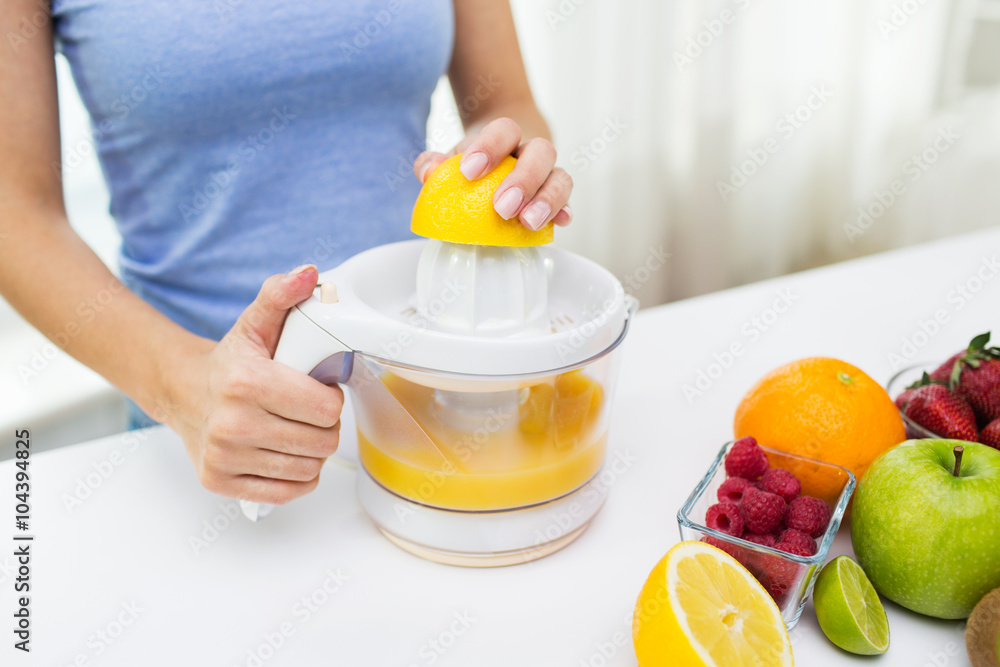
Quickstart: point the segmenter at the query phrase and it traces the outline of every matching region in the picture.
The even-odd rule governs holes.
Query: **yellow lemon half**
[[[791,667],[793,663],[792,651],[786,628],[776,604],[756,579],[732,557],[720,550],[702,542],[690,541],[676,544],[650,573],[637,602],[633,622],[633,640],[640,667]]]
[[[418,197],[412,214],[411,229],[415,234],[428,238],[454,243],[516,247],[538,246],[550,243],[554,236],[552,222],[537,231],[528,230],[516,217],[505,221],[493,208],[493,195],[501,182],[513,169],[517,160],[509,155],[492,171],[478,180],[468,181],[459,170],[460,154],[450,158],[436,168],[423,187]]]

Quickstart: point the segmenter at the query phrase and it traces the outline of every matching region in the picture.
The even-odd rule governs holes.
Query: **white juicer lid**
[[[296,306],[305,316],[341,342],[346,348],[394,363],[447,373],[482,375],[507,375],[528,374],[571,366],[595,357],[615,342],[623,331],[628,312],[621,283],[603,267],[574,253],[554,248],[543,248],[548,275],[548,317],[551,333],[502,337],[465,335],[436,330],[418,314],[415,301],[418,260],[427,241],[422,239],[379,246],[356,255],[334,269],[322,273],[313,296]],[[323,303],[320,298],[321,284],[336,284],[337,303]],[[446,289],[439,298],[447,300],[450,294]],[[463,287],[455,285],[455,298]]]

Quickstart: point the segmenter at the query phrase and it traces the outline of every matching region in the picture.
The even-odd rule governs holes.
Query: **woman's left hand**
[[[542,138],[523,139],[520,126],[510,118],[499,118],[484,126],[480,132],[468,136],[447,154],[425,151],[418,156],[414,164],[414,173],[423,184],[436,167],[448,158],[461,153],[460,170],[468,180],[475,180],[489,173],[508,155],[518,158],[515,168],[499,185],[493,196],[494,208],[501,217],[508,220],[516,216],[527,229],[538,230],[552,220],[558,225],[567,225],[572,219],[572,212],[567,204],[573,185],[572,177],[563,169],[556,166],[556,150],[549,140]]]

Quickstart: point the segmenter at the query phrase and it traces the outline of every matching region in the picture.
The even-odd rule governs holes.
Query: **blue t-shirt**
[[[255,296],[266,277],[308,262],[328,269],[366,248],[411,237],[408,220],[420,185],[412,174],[412,161],[424,147],[430,95],[451,57],[454,23],[451,0],[53,0],[53,15],[58,47],[68,60],[84,103],[91,114],[96,148],[111,193],[111,211],[123,238],[119,262],[124,283],[169,317],[197,334],[220,339]]]

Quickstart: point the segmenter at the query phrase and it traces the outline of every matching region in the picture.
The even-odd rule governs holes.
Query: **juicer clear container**
[[[606,456],[610,412],[626,325],[617,341],[600,354],[576,365],[539,373],[512,375],[461,375],[416,368],[361,353],[354,353],[350,379],[345,383],[352,394],[358,433],[359,474],[358,488],[361,505],[379,530],[400,547],[434,561],[470,566],[506,565],[533,560],[558,550],[581,534],[602,506],[608,490],[597,480]]]
[[[598,481],[604,457],[620,347],[637,304],[612,274],[590,260],[557,248],[476,248],[418,239],[372,248],[321,274],[314,294],[289,311],[273,359],[325,383],[341,383],[351,395],[358,426],[359,458],[358,492],[362,507],[385,536],[412,552],[440,562],[479,566],[504,565],[539,558],[570,542],[584,530],[603,502],[607,491]],[[255,521],[269,514],[271,507],[241,500],[243,514]]]

